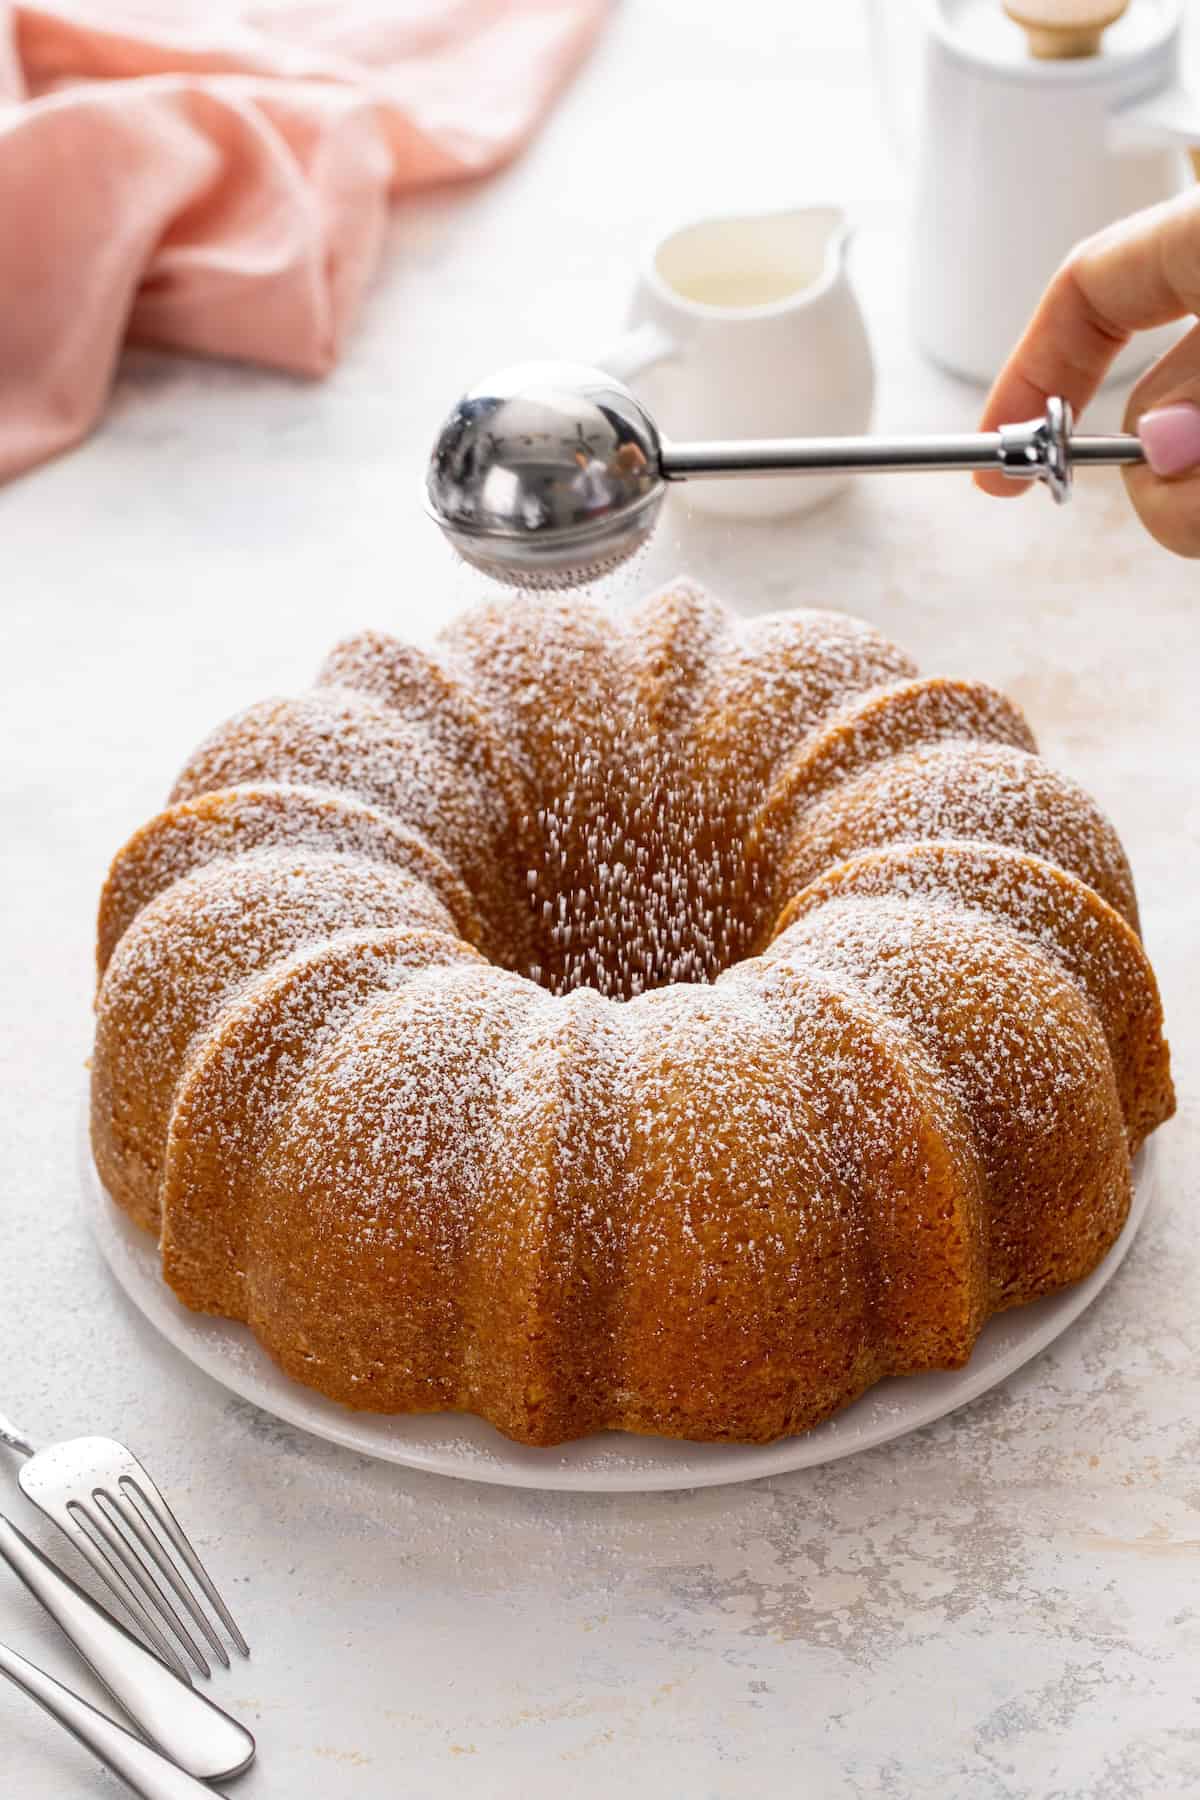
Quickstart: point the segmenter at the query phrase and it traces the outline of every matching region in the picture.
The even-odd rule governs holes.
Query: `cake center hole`
[[[652,742],[629,748],[627,764],[615,773],[610,759],[581,747],[567,757],[560,788],[527,824],[527,839],[535,849],[525,879],[536,947],[532,977],[556,995],[587,986],[612,999],[626,1000],[652,989],[679,983],[707,984],[746,951],[747,936],[740,851],[711,797],[685,782]]]

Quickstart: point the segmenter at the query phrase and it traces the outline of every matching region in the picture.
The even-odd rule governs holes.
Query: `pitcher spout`
[[[832,282],[845,268],[848,249],[855,232],[855,223],[843,206],[832,205],[804,210],[798,217],[811,220],[816,233],[824,232],[824,253],[822,258],[821,285]]]
[[[834,283],[841,272],[852,226],[843,207],[834,203],[704,219],[677,229],[659,243],[650,266],[650,283],[667,305],[700,314],[781,311],[805,305]]]

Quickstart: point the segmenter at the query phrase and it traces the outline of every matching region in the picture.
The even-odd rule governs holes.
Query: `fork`
[[[167,1633],[172,1633],[200,1674],[210,1677],[212,1668],[195,1632],[225,1669],[230,1667],[229,1656],[200,1600],[206,1601],[238,1652],[249,1657],[249,1646],[164,1497],[139,1460],[122,1444],[102,1436],[71,1439],[40,1450],[1,1413],[0,1441],[25,1459],[17,1477],[25,1496],[62,1530],[124,1607],[164,1661],[187,1681],[189,1671]]]

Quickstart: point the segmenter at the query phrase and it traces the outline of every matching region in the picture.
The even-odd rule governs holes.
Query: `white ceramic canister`
[[[914,198],[910,254],[910,293],[914,333],[923,350],[942,367],[979,382],[990,383],[1023,329],[1049,279],[1074,245],[1103,226],[1174,194],[1192,179],[1186,148],[1197,112],[1179,81],[1180,0],[1136,0],[1103,32],[1094,55],[1034,55],[1027,30],[1007,15],[1000,0],[914,0],[925,31],[922,86],[915,105]],[[1170,328],[1138,338],[1123,354],[1117,375],[1146,363],[1178,333]]]

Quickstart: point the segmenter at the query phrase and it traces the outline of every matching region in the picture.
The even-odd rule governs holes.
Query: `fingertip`
[[[991,497],[1002,499],[1008,499],[1020,497],[1032,483],[1012,480],[997,472],[987,471],[976,471],[973,476],[973,482],[978,489]]]
[[[1200,407],[1190,400],[1181,400],[1170,404],[1157,406],[1145,412],[1137,422],[1136,430],[1144,449],[1148,465],[1157,477],[1173,477],[1193,472],[1200,466]]]

